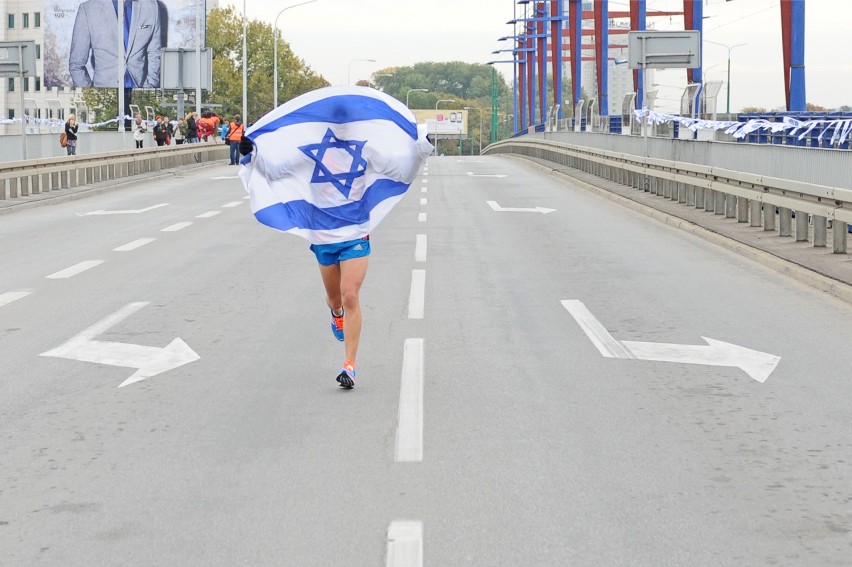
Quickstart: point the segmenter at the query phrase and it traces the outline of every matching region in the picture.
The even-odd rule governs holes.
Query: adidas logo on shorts
[[[363,248],[361,244],[357,244],[353,249],[354,250],[360,251],[364,249]]]

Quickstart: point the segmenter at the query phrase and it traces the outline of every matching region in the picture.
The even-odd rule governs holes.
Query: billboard
[[[468,128],[467,123],[468,110],[430,109],[412,109],[411,112],[413,113],[418,124],[426,124],[427,128],[427,134],[431,136],[438,135],[439,137],[462,138],[466,137]]]
[[[42,52],[44,63],[44,86],[49,87],[118,87],[118,63],[117,59],[119,26],[116,4],[111,0],[46,0],[44,14],[44,41]],[[195,49],[196,17],[200,5],[202,47],[205,43],[206,11],[205,0],[136,0],[125,3],[124,34],[126,67],[125,88],[160,88],[161,48]]]

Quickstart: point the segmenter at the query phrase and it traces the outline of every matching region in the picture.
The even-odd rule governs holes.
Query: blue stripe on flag
[[[384,102],[375,98],[358,95],[336,95],[308,104],[285,115],[248,133],[247,136],[254,141],[262,134],[272,132],[282,127],[304,123],[315,122],[341,124],[352,122],[370,120],[387,120],[393,122],[414,140],[418,140],[418,135],[416,123],[412,122],[393,109]]]
[[[385,199],[405,193],[410,184],[389,179],[380,179],[367,189],[360,200],[335,207],[321,208],[307,201],[301,200],[273,204],[254,213],[257,220],[263,224],[282,231],[290,230],[295,228],[311,230],[331,230],[365,223],[370,220],[370,211]]]

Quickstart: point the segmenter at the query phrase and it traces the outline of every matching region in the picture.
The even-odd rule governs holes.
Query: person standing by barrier
[[[167,129],[161,116],[157,116],[155,125],[153,129],[153,135],[154,139],[158,146],[163,146],[166,142],[166,140],[168,133]]]
[[[143,146],[147,131],[147,125],[142,119],[141,113],[137,113],[134,118],[133,131],[133,136],[136,149],[141,149]]]
[[[174,127],[174,138],[176,145],[181,145],[184,143],[188,129],[186,123],[182,117],[178,117],[177,122]]]
[[[245,131],[244,125],[242,121],[240,114],[234,116],[234,120],[227,125],[227,139],[230,149],[230,165],[239,165],[240,156],[239,145]]]
[[[193,112],[189,112],[186,117],[186,123],[187,127],[186,140],[187,143],[196,143],[200,140],[198,139],[197,118],[197,114]]]
[[[70,114],[67,122],[65,123],[64,130],[67,137],[67,143],[66,147],[67,155],[76,155],[76,151],[78,138],[77,134],[79,125],[77,123],[75,114]]]

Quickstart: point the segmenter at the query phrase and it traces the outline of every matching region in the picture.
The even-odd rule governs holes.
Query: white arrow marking
[[[506,208],[502,207],[495,201],[487,201],[487,203],[492,209],[497,212],[529,212],[547,214],[555,211],[557,209],[543,208],[545,207],[525,208]]]
[[[78,216],[106,215],[129,214],[138,214],[150,211],[161,207],[168,206],[170,203],[163,203],[141,209],[133,210],[115,210],[117,211],[100,210],[84,213],[77,213]]]
[[[563,300],[562,304],[571,313],[582,329],[604,357],[648,360],[653,361],[736,367],[740,368],[756,381],[764,383],[780,362],[781,357],[702,336],[708,345],[687,345],[625,341],[617,341],[592,314],[583,303],[577,300]]]
[[[163,348],[104,341],[97,341],[93,339],[130,316],[148,304],[148,302],[134,302],[83,331],[65,343],[40,355],[138,369],[133,375],[118,386],[125,386],[168,371],[201,358],[182,339],[176,338],[170,344]]]
[[[508,176],[504,174],[475,174],[471,172],[467,172],[467,175],[471,177],[477,177],[498,178],[504,178]]]

